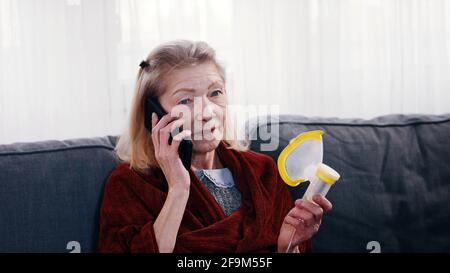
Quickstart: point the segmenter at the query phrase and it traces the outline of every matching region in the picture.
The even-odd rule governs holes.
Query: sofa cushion
[[[321,229],[314,239],[314,251],[341,252],[368,252],[371,244],[379,245],[382,252],[421,252],[450,251],[450,115],[433,116],[425,115],[390,115],[370,120],[325,118],[310,118],[298,116],[283,116],[267,122],[250,121],[251,150],[261,151],[262,144],[267,144],[279,137],[279,145],[274,151],[262,151],[276,159],[289,140],[302,132],[318,129],[324,130],[324,162],[334,168],[341,174],[341,178],[330,190],[327,196],[333,204],[333,211],[324,217]],[[290,189],[295,198],[300,198],[307,187],[307,182]],[[268,125],[276,125],[271,132]],[[261,132],[268,132],[268,137]]]
[[[82,139],[62,141],[48,141],[32,143],[19,143],[7,145],[0,145],[0,243],[0,252],[64,252],[75,251],[88,252],[94,251],[96,247],[98,224],[98,213],[104,184],[112,169],[118,164],[118,160],[114,157],[113,150],[116,140],[115,136],[102,138]]]

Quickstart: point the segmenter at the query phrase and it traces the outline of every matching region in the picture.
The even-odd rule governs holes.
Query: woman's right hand
[[[171,144],[168,143],[171,132],[183,125],[183,119],[174,120],[168,113],[159,120],[159,122],[156,114],[152,112],[152,140],[155,153],[155,157],[166,178],[170,190],[189,190],[190,184],[190,177],[179,156],[178,147],[183,139],[191,135],[191,130],[184,130],[175,136],[174,136]]]

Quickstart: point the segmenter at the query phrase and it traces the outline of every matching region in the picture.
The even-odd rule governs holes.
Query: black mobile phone
[[[145,126],[151,133],[152,127],[152,113],[156,113],[159,121],[163,116],[167,114],[155,97],[147,97],[145,103]],[[192,152],[192,141],[188,139],[183,139],[181,142],[178,150],[180,158],[185,168],[189,170],[191,166]],[[172,141],[172,135],[169,138],[169,145]],[[179,130],[182,131],[182,126]]]

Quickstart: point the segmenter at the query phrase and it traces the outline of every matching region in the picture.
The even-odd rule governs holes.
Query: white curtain
[[[437,114],[450,112],[450,0],[234,0],[227,1],[191,0],[0,0],[0,143],[99,136],[120,134],[125,126],[139,62],[159,43],[180,38],[206,41],[216,49],[219,58],[227,69],[230,103],[242,105],[278,105],[281,113],[313,116],[358,117],[365,118],[394,113],[414,113]]]

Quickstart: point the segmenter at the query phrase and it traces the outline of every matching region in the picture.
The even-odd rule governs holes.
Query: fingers
[[[302,225],[305,229],[306,227],[302,219],[296,218],[290,215],[287,215],[284,220],[284,222],[296,228],[302,227]]]
[[[295,206],[289,212],[284,219],[284,222],[292,226],[297,230],[297,234],[302,234],[308,238],[312,236],[317,233],[320,227],[321,221],[324,213],[331,210],[332,206],[330,202],[324,197],[319,195],[315,195],[313,199],[315,203],[306,200],[300,199],[295,201]]]
[[[300,199],[301,200],[296,200],[295,204],[297,208],[306,210],[311,213],[316,221],[321,221],[324,211],[320,206],[309,201]]]
[[[183,125],[185,121],[181,119],[178,119],[170,123],[165,127],[167,128],[168,126],[169,133],[173,134],[178,132],[179,134],[179,130],[178,129]]]
[[[178,119],[168,123],[165,127],[161,129],[159,134],[160,140],[160,147],[166,147],[171,146],[173,145],[169,145],[168,141],[170,136],[173,132],[184,124],[184,120]]]
[[[161,144],[161,140],[162,140],[161,136],[162,134],[164,138],[168,140],[168,137],[173,129],[173,128],[178,127],[180,127],[183,123],[183,121],[181,120],[176,119],[167,114],[162,117],[158,122],[158,116],[154,113],[152,113],[152,139],[155,145]]]
[[[295,207],[289,212],[288,216],[290,216],[296,219],[297,219],[297,225],[299,221],[299,220],[305,224],[305,226],[310,226],[314,225],[317,221],[312,213],[307,210],[303,209],[300,209],[296,207]]]
[[[152,134],[156,132],[159,133],[159,132],[162,128],[166,127],[166,125],[174,119],[174,118],[167,114],[165,115],[158,121],[157,115],[154,113],[152,113]]]
[[[174,146],[169,144],[169,138],[172,128],[181,126],[183,122],[182,120],[173,120],[174,118],[169,115],[164,115],[158,122],[158,116],[154,113],[152,113],[152,133],[151,135],[154,147],[156,161],[160,162],[160,160],[165,160],[179,153],[176,149],[174,154],[171,146]]]
[[[313,201],[317,203],[323,210],[325,213],[331,211],[332,209],[332,205],[330,201],[321,195],[317,194],[313,196]]]
[[[168,141],[168,135],[163,134],[161,133],[165,133],[164,129],[170,121],[171,122],[174,118],[167,114],[165,115],[158,121],[158,117],[157,117],[156,113],[152,113],[152,140],[155,148],[155,152],[160,151],[161,147],[165,147],[165,145]],[[164,142],[162,141],[165,137],[166,141],[166,142]],[[163,144],[164,146],[160,145]]]
[[[189,130],[183,130],[182,132],[173,137],[173,139],[172,143],[171,148],[175,150],[178,150],[178,148],[182,140],[191,136],[191,131]]]
[[[159,152],[159,130],[156,129],[156,126],[158,122],[158,118],[156,114],[157,113],[152,113],[152,129],[151,133],[152,141],[154,147],[155,153]]]

